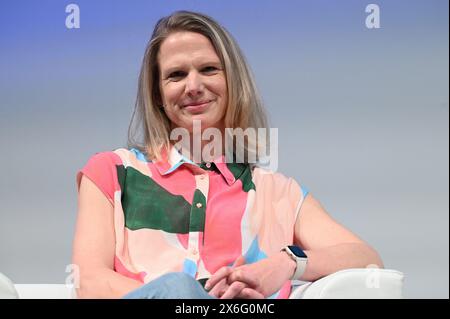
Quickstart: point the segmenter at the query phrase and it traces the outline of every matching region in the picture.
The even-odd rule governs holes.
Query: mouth
[[[198,113],[204,111],[209,105],[212,101],[213,100],[206,100],[202,101],[198,101],[189,103],[182,105],[182,108],[187,110],[192,113]]]

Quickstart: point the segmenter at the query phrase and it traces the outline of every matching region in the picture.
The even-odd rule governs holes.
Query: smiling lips
[[[212,100],[204,100],[206,101],[201,101],[193,102],[186,104],[184,104],[182,108],[194,113],[202,112],[209,104]]]

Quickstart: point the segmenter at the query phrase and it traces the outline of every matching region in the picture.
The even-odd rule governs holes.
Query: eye
[[[213,74],[217,72],[218,70],[218,68],[214,66],[207,66],[202,69],[203,74],[204,73],[209,74]]]
[[[182,79],[186,74],[185,72],[181,71],[175,71],[171,73],[170,73],[168,77],[166,78],[173,81],[177,81]]]

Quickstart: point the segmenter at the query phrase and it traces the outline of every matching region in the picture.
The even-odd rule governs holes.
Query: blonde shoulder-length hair
[[[236,42],[227,30],[211,18],[203,14],[185,11],[178,11],[158,21],[145,51],[139,76],[138,89],[135,107],[128,130],[128,147],[138,149],[142,152],[151,160],[161,160],[162,150],[170,148],[170,121],[163,110],[160,88],[160,72],[158,62],[158,52],[163,41],[172,33],[182,31],[187,31],[199,33],[209,39],[222,63],[226,78],[228,97],[228,102],[224,120],[226,128],[240,128],[244,131],[248,128],[268,128],[267,116],[256,88],[255,82],[244,56]],[[267,147],[267,141],[264,145],[258,145],[258,141],[248,141],[249,145],[253,144],[262,147]]]

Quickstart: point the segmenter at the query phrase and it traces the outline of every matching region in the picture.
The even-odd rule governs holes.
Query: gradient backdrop
[[[448,1],[376,1],[381,11],[381,29],[367,29],[365,7],[372,1],[247,1],[213,0],[171,1],[79,0],[81,29],[67,29],[65,25],[67,1],[43,0],[38,1],[2,0],[0,4],[0,159],[0,271],[17,283],[65,283],[66,267],[71,261],[71,247],[77,208],[75,174],[95,152],[109,150],[125,145],[127,128],[134,103],[138,74],[144,49],[157,19],[179,9],[199,11],[210,15],[226,26],[239,42],[248,59],[271,117],[271,126],[279,128],[279,171],[295,178],[310,189],[335,219],[347,226],[379,251],[387,267],[405,272],[405,298],[449,298],[449,91]]]

